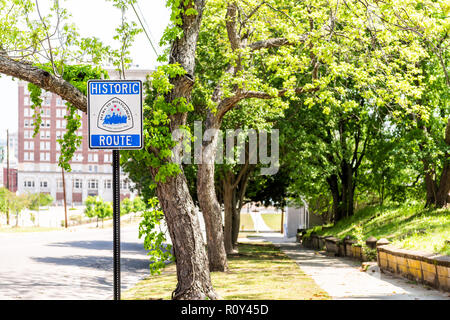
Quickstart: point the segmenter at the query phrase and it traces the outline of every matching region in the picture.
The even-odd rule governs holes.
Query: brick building
[[[55,94],[48,92],[43,92],[42,97],[43,101],[41,111],[42,121],[39,134],[33,138],[33,112],[26,82],[20,81],[18,88],[19,109],[18,124],[18,146],[17,185],[19,193],[50,193],[59,205],[63,202],[63,194],[62,171],[58,165],[58,161],[61,150],[57,140],[64,135],[67,120],[63,118],[67,112],[65,101]],[[77,134],[83,137],[82,145],[75,153],[70,164],[73,171],[65,173],[66,196],[68,204],[82,204],[87,196],[100,196],[107,201],[112,201],[112,150],[91,150],[88,146],[88,123],[86,114],[78,111],[81,117],[82,124]],[[121,198],[135,196],[130,190],[130,181],[121,172]],[[126,75],[126,79],[137,79],[144,80],[150,70],[129,70]],[[113,79],[117,79],[117,72],[111,71],[109,76]]]
[[[1,163],[0,176],[0,187],[4,187],[6,188],[9,184],[9,191],[15,192],[18,190],[17,185],[17,159],[16,155],[18,154],[18,133],[16,132],[14,133],[9,133],[9,147],[8,149],[6,139],[0,143],[2,144],[0,147],[0,159]],[[8,160],[7,151],[9,148],[9,166],[8,165]],[[9,168],[9,176],[7,173],[8,171],[8,166]],[[8,175],[10,180],[8,182]]]

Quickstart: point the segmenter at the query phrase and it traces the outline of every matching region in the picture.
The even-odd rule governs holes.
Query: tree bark
[[[224,237],[225,249],[227,254],[232,254],[236,253],[233,247],[232,231],[233,225],[233,188],[231,176],[231,172],[226,172],[223,182],[223,190],[224,212],[225,218]]]
[[[191,300],[196,299],[219,299],[212,286],[208,265],[208,261],[205,250],[195,206],[190,195],[184,174],[180,174],[175,177],[168,178],[165,183],[158,183],[157,188],[157,194],[164,213],[172,241],[174,253],[176,258],[177,274],[178,283],[176,288],[172,295],[173,299]],[[153,170],[153,174],[156,175],[156,170]]]
[[[329,186],[330,190],[333,200],[333,214],[334,222],[338,221],[343,217],[341,204],[340,206],[342,197],[339,191],[338,180],[338,178],[336,174],[334,174],[327,178],[327,182]]]
[[[199,203],[204,218],[206,231],[208,252],[209,264],[210,271],[228,271],[227,256],[224,243],[222,215],[220,205],[217,199],[214,180],[216,150],[218,135],[216,131],[210,139],[206,139],[202,144],[202,153],[201,162],[198,166],[197,179],[197,191]],[[210,116],[206,123],[207,129],[214,129],[214,124]]]
[[[41,88],[54,93],[61,97],[83,112],[87,112],[87,99],[85,95],[68,82],[61,78],[55,76],[46,71],[25,62],[16,61],[4,55],[0,55],[0,73],[8,75],[32,83]]]
[[[238,180],[240,176],[240,179],[238,184],[238,188],[234,188],[233,207],[234,208],[233,213],[232,236],[232,242],[234,250],[238,251],[237,241],[238,243],[238,237],[240,229],[240,216],[241,212],[244,202],[244,198],[246,191],[248,183],[249,178],[252,170],[253,170],[254,166],[248,166],[248,164],[243,166],[238,176]]]
[[[237,199],[237,190],[235,189],[233,190],[232,205],[232,216],[231,235],[232,251],[237,253],[238,251],[238,247],[237,242],[239,233],[240,221],[240,213],[241,207],[238,200]]]
[[[447,206],[448,202],[447,202],[450,189],[450,156],[447,151],[444,157],[444,163],[441,175],[438,191],[436,195],[436,207],[441,208]],[[447,124],[445,132],[445,136],[444,140],[447,146],[450,146],[450,119],[449,117]]]
[[[208,110],[205,126],[206,132],[210,132],[211,136],[206,138],[202,141],[201,160],[198,166],[197,177],[197,191],[199,203],[204,218],[207,238],[210,271],[227,271],[228,267],[227,258],[224,241],[222,212],[216,194],[214,177],[215,171],[215,161],[218,139],[218,130],[220,127],[220,123],[212,113]]]
[[[353,178],[353,171],[351,165],[345,161],[343,161],[341,167],[341,173],[342,179],[341,177],[342,201],[341,205],[343,213],[343,217],[348,217],[353,215],[354,209],[354,194],[353,189],[354,191]]]

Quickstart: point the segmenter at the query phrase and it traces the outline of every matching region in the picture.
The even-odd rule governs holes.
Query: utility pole
[[[9,131],[7,128],[7,170],[6,174],[7,178],[6,187],[7,185],[7,189],[9,192]],[[10,222],[9,219],[9,199],[8,197],[7,204],[7,224],[8,226]]]
[[[64,211],[65,209],[65,228],[68,228],[67,209],[66,194],[65,176],[64,173],[64,169],[62,168],[61,167],[62,171],[62,175],[63,191]]]

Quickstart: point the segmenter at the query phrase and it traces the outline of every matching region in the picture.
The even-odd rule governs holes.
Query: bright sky
[[[103,0],[67,0],[61,2],[61,6],[67,8],[72,15],[71,21],[76,24],[82,37],[90,37],[95,36],[101,39],[105,43],[110,45],[114,44],[113,36],[115,33],[114,29],[120,24],[121,16],[120,11],[112,6],[111,2]],[[16,132],[18,124],[18,97],[17,80],[13,81],[12,78],[1,75],[0,80],[0,94],[3,113],[0,119],[0,139],[6,138],[6,128],[12,132]],[[138,14],[140,8],[145,20],[143,23],[150,32],[150,36],[155,46],[157,46],[164,30],[168,24],[170,12],[165,6],[165,0],[138,0]],[[145,34],[141,33],[136,38],[135,45],[132,47],[131,52],[134,64],[144,69],[154,69],[157,64],[156,60],[156,56]],[[45,2],[52,2],[49,0],[40,0],[39,3],[42,12],[45,7]],[[128,16],[139,23],[133,11],[131,9]],[[157,47],[158,53],[163,51]]]

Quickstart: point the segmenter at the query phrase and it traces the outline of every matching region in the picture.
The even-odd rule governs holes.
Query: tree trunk
[[[341,185],[342,191],[342,202],[343,212],[345,217],[349,217],[353,215],[354,211],[354,189],[353,176],[353,172],[352,168],[350,164],[344,161],[342,167],[342,187]]]
[[[224,271],[228,270],[228,266],[223,235],[223,226],[221,210],[219,203],[215,194],[214,181],[214,164],[202,164],[198,166],[197,192],[199,203],[205,223],[209,263],[210,271]]]
[[[224,240],[222,215],[220,205],[217,199],[214,177],[215,171],[215,164],[216,150],[218,135],[217,130],[210,138],[202,142],[202,154],[200,164],[198,165],[197,180],[197,194],[201,210],[204,218],[206,231],[208,252],[209,264],[210,271],[224,271],[228,270],[227,257]],[[211,114],[208,114],[208,118],[206,124],[206,129],[214,129],[214,123],[211,119]]]
[[[445,160],[447,160],[445,164],[442,172],[438,191],[436,195],[436,207],[441,208],[446,207],[447,205],[447,201],[450,190],[450,164],[448,159]]]
[[[447,206],[447,202],[450,190],[450,154],[447,152],[444,157],[444,164],[443,169],[440,180],[439,188],[437,193],[436,202],[436,206],[441,208]],[[445,132],[445,136],[444,140],[447,146],[450,146],[450,119],[449,117],[447,124]]]
[[[430,170],[428,161],[426,159],[422,159],[423,164],[424,166],[424,170],[425,176],[424,176],[426,191],[426,207],[430,206],[435,205],[436,201],[436,194],[437,186],[435,181]]]
[[[230,172],[227,172],[223,181],[223,196],[225,216],[224,238],[225,248],[227,254],[232,254],[236,252],[233,249],[232,229],[233,227],[233,188],[231,179]]]
[[[232,248],[233,252],[237,253],[238,251],[237,238],[238,240],[240,221],[240,206],[238,205],[237,196],[237,191],[235,187],[232,192],[232,211],[231,232],[231,238]]]
[[[338,180],[338,178],[336,174],[334,174],[327,178],[327,182],[329,186],[330,190],[333,200],[333,218],[334,222],[340,221],[342,217],[343,219],[343,215],[341,203],[342,196],[339,191]]]
[[[241,177],[238,184],[238,190],[236,187],[234,190],[234,198],[233,196],[234,201],[233,205],[235,209],[234,208],[233,220],[232,239],[233,247],[237,252],[238,248],[238,237],[240,229],[240,216],[242,208],[244,203],[244,199],[247,187],[251,172],[255,166],[244,165],[242,169],[244,173],[240,172],[238,178]]]
[[[185,176],[183,172],[175,177],[168,177],[165,183],[158,183],[157,188],[157,194],[164,213],[165,218],[171,238],[176,259],[178,285],[172,295],[172,299],[217,299],[219,298],[213,289],[211,282],[206,253],[195,206],[189,192]],[[156,169],[152,171],[156,175]]]
[[[166,178],[166,182],[157,182],[157,193],[159,201],[162,207],[171,238],[176,259],[178,284],[172,295],[172,299],[203,299],[207,298],[214,299],[218,298],[212,287],[207,259],[196,210],[183,171],[178,175]],[[194,80],[195,56],[197,41],[205,0],[195,0],[191,2],[187,1],[180,2],[182,27],[183,32],[182,37],[175,40],[172,45],[169,61],[170,64],[179,64],[185,69],[186,74],[169,80],[173,86],[172,91],[165,96],[167,103],[181,98],[190,101]],[[186,124],[187,112],[170,115],[170,131],[173,132]],[[181,142],[173,150],[175,158],[181,159]],[[197,11],[197,15],[185,14],[193,5]],[[157,169],[152,169],[153,178],[157,173]]]

